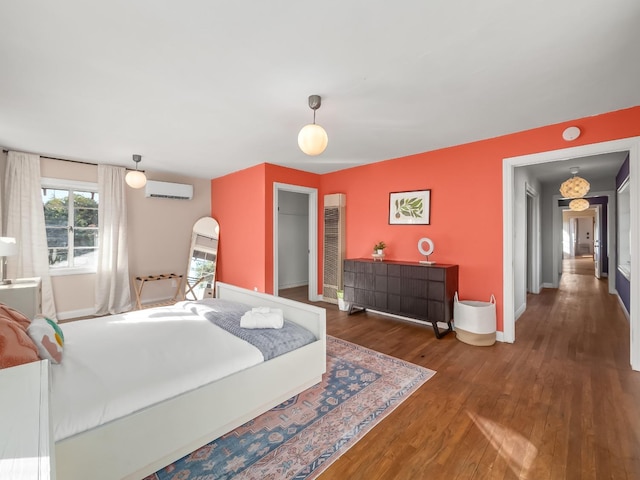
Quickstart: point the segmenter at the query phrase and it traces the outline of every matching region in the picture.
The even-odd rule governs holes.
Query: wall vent
[[[339,194],[324,195],[324,226],[323,249],[323,300],[327,302],[337,304],[337,291],[343,290],[343,264],[345,253],[346,238],[345,226],[346,194]]]
[[[145,196],[155,198],[165,198],[191,200],[193,197],[193,185],[157,181],[147,180],[145,188]]]

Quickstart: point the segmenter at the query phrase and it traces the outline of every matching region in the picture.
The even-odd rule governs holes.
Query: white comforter
[[[171,307],[163,307],[62,324],[65,342],[62,364],[52,366],[52,381],[51,404],[54,427],[54,437],[57,441],[131,413],[264,361],[262,353],[252,345],[217,327],[207,320],[194,314],[178,305]]]

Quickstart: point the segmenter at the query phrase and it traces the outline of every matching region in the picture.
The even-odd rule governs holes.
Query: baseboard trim
[[[522,314],[526,311],[526,303],[524,303],[516,310],[514,314],[515,320],[516,322]]]
[[[394,318],[401,320],[410,321],[410,322],[420,324],[429,327],[433,328],[430,323],[397,315],[370,309],[367,309],[367,311]],[[500,331],[496,331],[496,341],[504,343],[505,341],[504,336],[504,332]],[[438,327],[444,329],[448,329],[447,323],[437,322]],[[453,323],[453,329],[455,332],[455,323]]]
[[[554,287],[553,283],[550,283],[546,282],[542,284],[542,287],[545,288],[557,288],[555,287]]]
[[[300,282],[289,284],[279,286],[278,288],[279,292],[281,290],[292,288],[295,288],[304,286],[308,286],[308,281],[303,281],[305,282]]]
[[[630,322],[630,315],[623,301],[617,292],[616,293],[615,295],[618,301],[627,320]]]
[[[82,317],[93,316],[95,315],[95,308],[84,308],[86,309],[81,309],[63,312],[56,312],[57,317],[59,321],[61,321],[78,318]]]

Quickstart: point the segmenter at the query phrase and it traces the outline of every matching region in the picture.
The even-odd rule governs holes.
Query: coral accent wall
[[[263,292],[273,293],[273,183],[281,183],[319,189],[320,175],[269,164],[262,164],[211,180],[211,214],[220,223],[220,252],[217,268],[217,279],[224,282]]]
[[[265,163],[211,180],[211,216],[218,221],[220,226],[219,253],[217,263],[217,280],[251,289],[256,288],[260,291],[265,291],[265,275],[267,247],[265,243]]]
[[[251,288],[256,285],[268,292],[272,292],[273,262],[272,223],[273,181],[319,188],[319,207],[322,212],[323,195],[333,193],[346,193],[347,257],[368,257],[377,241],[384,240],[388,246],[386,253],[388,259],[417,261],[421,258],[417,250],[418,239],[426,235],[435,242],[435,250],[430,259],[440,263],[454,263],[460,266],[459,292],[462,299],[488,300],[492,293],[497,297],[498,330],[502,330],[503,255],[502,250],[502,163],[505,158],[636,136],[640,136],[640,106],[471,143],[339,171],[319,176],[266,164],[212,180],[212,215],[219,218],[221,225],[221,280]],[[431,189],[431,225],[425,226],[388,225],[389,192]],[[583,134],[570,144],[562,139],[562,130],[571,125],[579,126]],[[245,193],[257,207],[249,216],[238,213],[233,203],[246,205]],[[322,216],[319,212],[319,238],[322,238]],[[322,255],[319,251],[319,271],[321,276]],[[248,269],[255,273],[241,273],[237,269]],[[248,255],[246,249],[250,247],[257,250]]]
[[[273,183],[281,183],[319,189],[320,187],[321,176],[316,174],[270,164],[266,164],[265,169],[265,188],[266,192],[265,203],[265,216],[266,220],[265,239],[266,251],[270,253],[265,257],[265,291],[271,293],[274,291],[273,276]],[[322,251],[321,232],[319,232],[318,246],[319,264],[322,265]],[[318,197],[318,219],[322,219],[322,198]],[[321,267],[318,270],[318,285],[321,285]]]

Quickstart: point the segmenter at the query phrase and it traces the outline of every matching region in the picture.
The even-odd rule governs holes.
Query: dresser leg
[[[362,307],[358,307],[351,303],[348,311],[348,315],[351,315],[355,313],[364,312],[366,309]]]
[[[440,339],[452,331],[452,326],[451,322],[447,322],[448,328],[445,330],[439,330],[437,323],[438,322],[431,322],[434,330],[435,335],[437,339]]]

